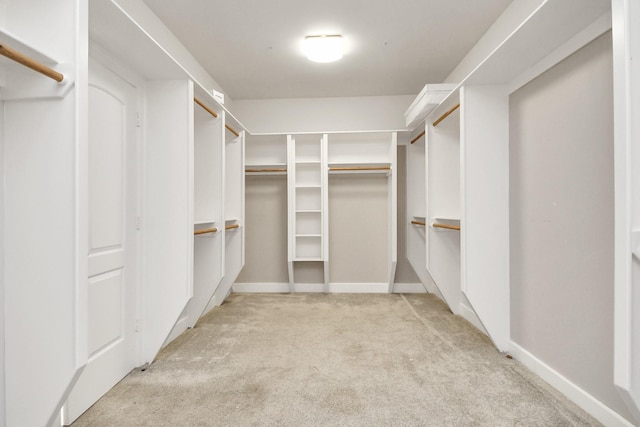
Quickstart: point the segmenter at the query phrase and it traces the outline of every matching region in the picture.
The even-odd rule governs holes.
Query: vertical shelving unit
[[[427,191],[426,166],[427,129],[425,123],[417,127],[411,135],[411,139],[407,147],[406,155],[407,173],[407,219],[408,224],[407,233],[407,257],[417,275],[419,276],[423,284],[432,283],[431,279],[427,277],[426,262],[427,207],[426,197]]]
[[[461,250],[459,228],[461,222],[460,151],[460,110],[458,97],[451,97],[448,104],[437,108],[427,117],[426,132],[426,183],[428,212],[426,214],[426,266],[444,300],[455,314],[460,314],[460,305],[462,298],[460,286]]]
[[[327,134],[323,135],[289,135],[287,140],[288,150],[289,249],[289,278],[291,290],[294,290],[296,262],[322,262],[323,288],[327,291],[328,276],[326,263],[328,259],[327,240],[327,219],[326,215],[327,197]]]
[[[237,125],[234,121],[226,122],[230,116],[223,112],[223,116],[225,132],[224,141],[224,228],[223,232],[225,244],[224,271],[224,276],[211,301],[210,307],[221,305],[231,291],[232,286],[244,264],[244,176],[245,166],[244,155],[245,135],[244,131],[236,132]]]
[[[193,296],[186,308],[189,327],[193,327],[204,312],[215,290],[219,285],[225,270],[224,228],[223,181],[224,137],[224,120],[222,115],[216,113],[217,117],[200,105],[196,105],[194,113],[194,235]]]

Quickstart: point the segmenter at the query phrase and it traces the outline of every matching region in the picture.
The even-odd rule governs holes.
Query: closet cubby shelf
[[[322,213],[322,210],[318,209],[297,209],[296,212],[299,213]]]
[[[438,217],[433,217],[433,222],[445,223],[449,223],[455,225],[460,225],[461,220],[459,217],[455,216],[436,216]]]
[[[284,163],[245,163],[245,169],[274,168],[286,168],[288,164]]]
[[[325,260],[321,257],[297,257],[292,261],[308,261],[321,262]]]
[[[199,220],[194,220],[194,226],[202,225],[207,224],[215,224],[216,222],[215,220],[205,219],[197,219]]]

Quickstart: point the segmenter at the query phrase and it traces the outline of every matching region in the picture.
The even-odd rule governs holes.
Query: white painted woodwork
[[[637,23],[640,19],[640,8],[637,2],[629,0],[614,0],[612,4],[613,20],[614,92],[615,230],[615,326],[614,349],[614,382],[627,406],[638,422],[640,422],[640,204],[637,195],[640,190],[640,158],[637,146],[640,135],[640,125],[637,118],[640,113],[640,66],[636,60],[640,55],[640,33]]]
[[[392,132],[389,150],[389,161],[391,169],[387,182],[388,186],[389,221],[387,226],[388,238],[388,259],[389,264],[388,291],[391,294],[394,290],[394,282],[397,263],[397,211],[397,132]]]
[[[427,210],[426,197],[427,182],[426,177],[426,129],[424,125],[419,127],[410,134],[412,140],[425,130],[425,135],[417,140],[412,144],[407,144],[406,149],[407,199],[406,218],[400,219],[407,221],[406,254],[409,261],[421,282],[430,293],[436,291],[433,282],[426,269],[426,240],[427,226],[412,224],[412,221],[422,222],[426,224],[426,214]]]
[[[244,155],[244,130],[237,137],[227,130],[225,135],[224,170],[224,210],[225,226],[239,226],[235,228],[223,230],[223,234],[225,242],[224,275],[220,284],[213,295],[210,306],[220,306],[229,294],[234,283],[244,264],[244,172],[245,168]]]
[[[428,209],[426,221],[427,245],[427,259],[426,266],[437,287],[452,311],[456,314],[460,313],[461,294],[460,287],[460,232],[453,230],[438,229],[431,226],[435,222],[459,224],[460,218],[460,113],[458,109],[443,121],[435,127],[431,124],[434,120],[431,115],[427,117],[428,125],[426,137],[427,145],[426,179],[427,183],[427,203]]]
[[[461,288],[497,348],[501,351],[507,351],[510,339],[509,294],[509,161],[508,97],[505,88],[500,86],[465,86],[460,90],[461,112],[460,120],[461,180],[462,208],[460,237],[461,241]]]
[[[66,395],[86,362],[86,269],[87,231],[86,96],[87,57],[80,47],[86,45],[87,6],[85,2],[67,0],[39,5],[40,13],[34,15],[32,2],[4,1],[0,3],[0,31],[3,41],[21,41],[26,52],[51,58],[57,63],[64,63],[72,84],[60,91],[57,82],[4,58],[0,63],[3,132],[1,136],[3,152],[0,168],[3,182],[2,211],[2,270],[3,306],[0,313],[3,317],[4,354],[0,357],[1,385],[0,425],[48,425],[56,419]]]
[[[287,160],[289,239],[288,261],[289,265],[289,281],[292,292],[296,283],[301,276],[315,277],[311,280],[322,284],[325,290],[328,282],[328,237],[327,228],[328,224],[327,211],[327,134],[311,134],[307,135],[287,135]],[[304,274],[311,269],[317,272],[311,276]],[[321,277],[316,273],[321,270]]]
[[[138,146],[136,120],[137,95],[135,87],[92,59],[89,70],[90,78],[88,94],[89,128],[89,244],[88,267],[88,363],[68,398],[64,415],[66,423],[71,423],[136,366],[137,357],[137,337],[135,331],[138,276],[137,256],[138,252],[138,239],[136,225],[138,198]]]
[[[193,199],[192,195],[193,179],[193,136],[194,94],[192,81],[187,80],[147,81],[146,94],[144,159],[145,165],[143,188],[143,217],[142,221],[143,249],[142,336],[142,362],[152,362],[192,296],[193,248]]]
[[[223,201],[224,157],[224,119],[222,114],[215,118],[200,107],[196,105],[194,128],[195,137],[194,158],[194,230],[210,228],[218,228],[216,233],[198,235],[194,237],[193,284],[193,297],[187,306],[188,326],[193,327],[204,312],[221,280],[225,272],[224,206]]]

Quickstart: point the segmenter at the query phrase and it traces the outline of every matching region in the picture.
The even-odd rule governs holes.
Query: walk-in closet
[[[366,312],[371,323],[384,322],[366,310],[400,304],[416,318],[388,314],[391,329],[448,317],[474,329],[459,336],[486,339],[492,351],[538,377],[595,421],[610,427],[640,424],[640,294],[638,232],[638,76],[640,6],[633,0],[492,0],[485,2],[363,2],[285,3],[151,0],[0,0],[0,239],[0,427],[71,425],[127,375],[152,371],[160,352],[200,336],[215,337],[193,358],[218,365],[241,349],[231,344],[234,331],[260,341],[248,319],[266,319],[281,329],[296,323],[296,339],[303,343],[304,323],[325,313]],[[287,324],[271,313],[256,315],[259,301],[276,305],[277,297],[287,297]],[[418,372],[430,365],[410,349],[393,358]],[[321,57],[306,50],[320,41],[342,47],[337,54]],[[362,326],[345,323],[332,338],[339,342]],[[329,407],[334,409],[362,391],[344,390]],[[348,342],[339,359],[369,347]],[[299,310],[306,303],[316,311],[307,319]],[[383,299],[368,295],[342,297],[334,294],[386,294]],[[378,343],[358,333],[349,339]],[[311,342],[330,330],[319,326]],[[182,381],[207,381],[185,373]],[[388,337],[394,352],[405,348]]]

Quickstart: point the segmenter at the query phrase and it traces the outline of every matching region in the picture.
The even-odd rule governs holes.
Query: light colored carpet
[[[451,314],[442,302],[432,295],[310,294],[275,295],[271,294],[233,294],[225,304],[204,316],[194,329],[189,330],[164,349],[155,362],[144,371],[133,371],[79,419],[72,426],[477,426],[592,426],[600,424],[518,363],[497,352],[488,339],[462,319]]]

